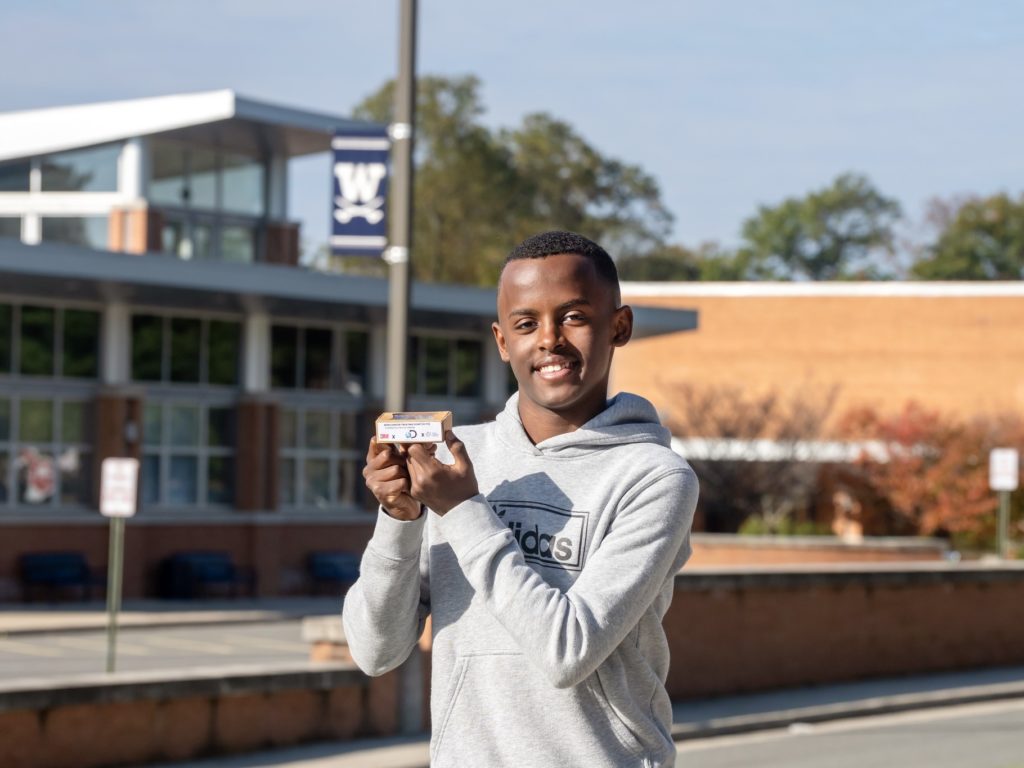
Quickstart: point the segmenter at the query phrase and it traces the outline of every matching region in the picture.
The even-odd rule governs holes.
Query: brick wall
[[[911,399],[958,416],[1005,410],[1024,411],[1024,296],[979,296],[749,295],[721,296],[679,293],[672,296],[631,296],[626,283],[623,300],[636,304],[696,309],[700,325],[696,331],[635,340],[616,352],[612,387],[647,396],[664,412],[673,408],[672,386],[680,382],[698,386],[728,385],[785,392],[803,384],[822,391],[838,383],[840,389],[835,414],[859,403],[893,411]]]
[[[914,565],[855,565],[807,568],[790,567],[749,569],[685,569],[676,581],[676,593],[664,621],[672,656],[667,689],[674,700],[880,677],[1024,663],[1024,627],[1015,608],[1024,602],[1024,563],[990,567],[922,563]]]

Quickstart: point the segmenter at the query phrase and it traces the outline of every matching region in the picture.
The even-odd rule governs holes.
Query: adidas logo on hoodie
[[[488,499],[498,516],[508,527],[527,561],[545,566],[558,567],[576,571],[581,570],[583,562],[583,550],[589,513],[562,509],[548,504],[530,501],[511,501]]]

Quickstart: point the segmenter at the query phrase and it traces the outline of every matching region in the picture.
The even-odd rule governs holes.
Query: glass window
[[[305,448],[310,449],[330,449],[330,413],[322,411],[308,411],[305,415]]]
[[[460,397],[476,397],[480,395],[481,389],[481,378],[482,352],[480,343],[472,340],[457,340],[455,347],[455,396]]]
[[[362,331],[349,331],[345,333],[346,356],[345,361],[346,365],[344,386],[349,393],[358,396],[362,395],[368,388],[369,352],[369,334]]]
[[[50,376],[54,375],[55,310],[50,308],[23,306],[21,310],[21,329],[20,372],[25,375]]]
[[[251,227],[241,226],[222,226],[220,257],[223,261],[242,263],[252,263],[255,259],[255,232]]]
[[[196,223],[191,226],[191,238],[187,240],[183,246],[182,258],[194,258],[202,260],[206,260],[214,258],[213,245],[213,234],[212,225],[205,223]]]
[[[49,443],[53,441],[54,434],[53,423],[53,404],[51,400],[26,400],[20,402],[20,416],[19,437],[22,442],[33,443]]]
[[[143,425],[143,443],[146,445],[158,445],[162,444],[163,408],[158,404],[146,404],[144,408]]]
[[[65,377],[96,378],[98,374],[99,359],[100,316],[98,312],[67,309],[63,314],[63,350],[62,373]]]
[[[171,318],[171,363],[170,378],[172,382],[199,383],[200,376],[201,320],[192,318]]]
[[[295,464],[295,460],[286,458],[279,461],[279,504],[283,506],[291,506],[295,504],[296,498],[295,485],[296,481]]]
[[[185,447],[197,446],[199,442],[199,410],[197,406],[183,405],[175,405],[170,407],[170,445]]]
[[[328,389],[330,384],[332,342],[333,334],[329,329],[320,329],[310,328],[304,330],[305,351],[304,386],[308,389]]]
[[[21,238],[21,217],[2,216],[0,219],[0,237],[17,239]]]
[[[62,503],[71,504],[88,504],[92,502],[91,491],[91,454],[80,450],[76,447],[71,447],[63,450],[57,461],[61,482],[60,498]]]
[[[210,407],[207,413],[208,422],[207,439],[207,445],[214,447],[231,447],[234,443],[234,408],[228,407]]]
[[[162,377],[163,317],[151,315],[132,315],[132,379],[138,381],[160,381]]]
[[[339,413],[339,420],[338,439],[336,447],[342,450],[347,450],[358,449],[362,447],[362,439],[360,434],[360,420],[356,413]]]
[[[34,447],[26,447],[19,454],[17,463],[18,469],[18,498],[20,502],[28,504],[42,504],[48,502],[54,495],[56,488],[57,471],[52,453],[41,451]]]
[[[45,242],[58,242],[79,245],[99,250],[104,250],[108,248],[108,216],[86,216],[82,217],[42,217],[41,239]]]
[[[271,385],[275,388],[296,388],[296,381],[298,334],[297,329],[293,327],[274,325],[271,332]]]
[[[217,179],[218,153],[213,150],[194,148],[189,152],[189,161],[190,181],[188,193],[190,207],[214,210],[217,206]]]
[[[282,409],[280,412],[279,424],[280,428],[280,444],[284,447],[292,448],[297,447],[297,439],[296,425],[297,415],[294,410],[286,410]]]
[[[355,505],[361,501],[361,477],[356,461],[342,460],[338,462],[338,503],[345,505]]]
[[[149,198],[153,203],[175,206],[184,206],[187,199],[187,184],[185,162],[185,146],[172,143],[152,141],[152,168],[149,189]]]
[[[209,325],[208,340],[208,379],[210,384],[226,385],[230,386],[238,384],[239,372],[240,324],[232,322],[218,321],[211,321]]]
[[[0,192],[30,192],[31,161],[26,160],[10,163],[0,164]]]
[[[159,455],[146,454],[142,459],[140,480],[142,491],[141,495],[143,504],[149,505],[158,503],[160,498],[160,459]]]
[[[448,395],[449,341],[442,338],[426,337],[424,340],[425,344],[424,375],[424,385],[423,394],[430,395]]]
[[[231,457],[225,456],[208,457],[207,466],[208,470],[207,479],[207,502],[218,504],[233,504],[234,497],[233,492],[234,484],[233,479],[234,463]]]
[[[91,191],[110,192],[117,191],[117,169],[121,146],[117,144],[108,145],[53,154],[42,158],[42,191]]]
[[[262,164],[250,157],[225,153],[223,157],[223,200],[222,207],[225,211],[256,216],[262,215],[264,211],[264,170]]]
[[[11,404],[8,399],[0,399],[0,442],[6,442],[10,440],[10,412]]]
[[[326,459],[307,459],[304,463],[304,481],[303,504],[320,507],[326,506],[329,502],[330,470],[330,462]]]
[[[0,452],[0,503],[6,503],[8,500],[8,457],[6,453]]]
[[[168,504],[191,505],[196,503],[198,496],[198,480],[197,476],[198,462],[196,456],[171,456],[167,500]]]
[[[86,404],[82,402],[74,402],[66,401],[61,404],[61,437],[63,442],[69,444],[88,443],[87,437],[90,431],[90,426]]]
[[[13,327],[12,320],[12,309],[10,305],[0,304],[0,374],[9,373],[11,369],[11,355],[12,347],[11,343]]]

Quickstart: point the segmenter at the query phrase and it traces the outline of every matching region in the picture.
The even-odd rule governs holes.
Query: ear
[[[624,346],[631,338],[633,330],[633,313],[631,307],[626,304],[615,310],[612,320],[612,345],[616,347]]]
[[[492,322],[492,330],[499,352],[502,361],[508,363],[511,361],[508,353],[504,335],[498,322]]]

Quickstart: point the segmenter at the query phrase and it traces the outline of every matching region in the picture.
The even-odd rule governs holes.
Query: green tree
[[[706,243],[694,250],[680,245],[667,245],[654,249],[648,253],[623,257],[617,261],[620,278],[624,280],[643,281],[734,281],[743,279],[745,266],[736,253],[724,250],[714,243]]]
[[[478,78],[470,76],[457,78],[425,77],[418,80],[414,196],[414,268],[417,279],[493,285],[509,247],[536,231],[555,228],[577,230],[600,241],[615,255],[629,256],[661,246],[672,218],[661,202],[657,182],[640,168],[603,156],[566,123],[544,114],[528,115],[518,128],[492,131],[480,122],[484,112]],[[381,122],[391,122],[394,83],[388,82],[356,107],[355,115]]]
[[[927,280],[1024,280],[1024,194],[1016,200],[1004,193],[984,198],[969,199],[956,206],[934,201],[930,214],[930,219],[941,227],[936,242],[926,248],[924,257],[911,267],[912,275]]]
[[[473,283],[492,283],[510,242],[508,234],[522,214],[522,195],[519,178],[509,153],[480,121],[484,109],[479,96],[479,81],[474,77],[455,78],[426,77],[418,79],[415,148],[413,260],[416,277],[422,280]],[[356,116],[383,122],[391,122],[394,99],[394,81],[387,83],[356,107]]]
[[[745,242],[741,250],[742,266],[748,279],[808,279],[812,280],[869,279],[884,277],[883,273],[869,258],[880,251],[891,253],[894,239],[893,228],[901,213],[898,201],[883,196],[864,176],[845,174],[838,177],[829,187],[813,192],[802,198],[791,198],[774,207],[764,206],[744,223],[742,232]]]
[[[604,156],[577,133],[569,124],[543,113],[526,115],[520,128],[502,131],[501,138],[512,154],[514,164],[528,194],[527,232],[555,228],[579,231],[602,243],[611,253],[625,257],[642,254],[662,245],[673,218],[661,201],[659,188],[655,179],[637,166]]]

